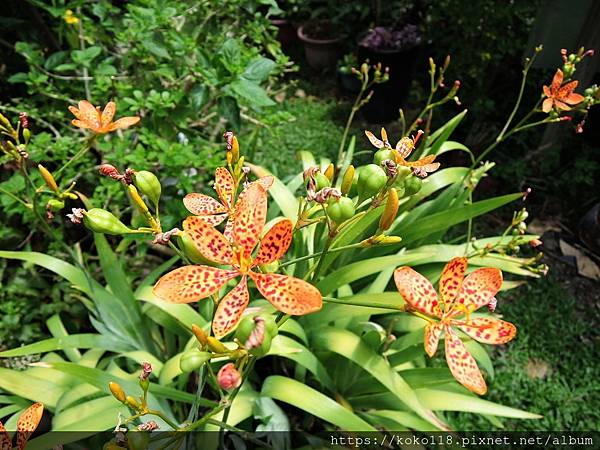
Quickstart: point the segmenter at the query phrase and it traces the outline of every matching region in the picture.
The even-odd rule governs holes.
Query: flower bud
[[[50,199],[47,203],[46,205],[46,209],[50,211],[55,212],[62,210],[65,206],[65,202],[61,200],[57,199]]]
[[[28,128],[24,128],[26,129],[23,129],[22,133],[25,145],[26,144],[28,144],[30,140],[31,136],[31,132]]]
[[[145,214],[149,213],[149,210],[147,206],[143,200],[140,196],[135,186],[133,185],[129,185],[128,188],[131,198],[133,201],[135,205],[141,213]]]
[[[183,372],[191,372],[198,369],[204,364],[211,359],[212,355],[211,353],[197,350],[198,349],[193,349],[187,351],[182,354],[180,361],[180,367]]]
[[[396,189],[391,188],[388,193],[387,201],[382,215],[380,219],[379,226],[380,230],[384,231],[390,228],[395,219],[398,212],[399,205],[399,201],[398,196]]]
[[[116,217],[108,211],[100,208],[95,208],[83,213],[84,215],[83,222],[86,227],[92,231],[99,233],[114,235],[120,235],[133,232]]]
[[[347,195],[349,192],[352,186],[353,181],[355,172],[355,169],[353,165],[349,165],[345,172],[342,180],[341,189],[342,194]]]
[[[38,168],[38,169],[47,186],[54,192],[58,192],[59,190],[58,186],[53,176],[45,167],[40,164],[39,163]]]
[[[226,347],[218,340],[215,337],[209,336],[207,338],[207,344],[208,346],[213,352],[221,354],[224,353],[228,353],[229,351],[230,350]]]
[[[333,163],[330,163],[327,168],[324,174],[327,179],[328,179],[330,183],[333,179],[335,174],[335,167]]]
[[[137,400],[133,397],[131,396],[127,396],[125,402],[126,405],[136,410],[140,409],[140,405]]]
[[[161,193],[161,185],[157,177],[152,173],[148,171],[137,171],[133,176],[133,183],[141,193],[147,196],[154,205],[157,205],[159,201]]]
[[[203,347],[207,345],[207,337],[208,337],[205,331],[200,327],[195,324],[192,324],[191,329],[198,341]]]
[[[237,388],[241,385],[242,381],[241,375],[235,367],[233,363],[228,363],[222,367],[219,371],[217,375],[217,381],[220,387],[225,390],[229,391]]]
[[[109,388],[113,396],[119,401],[123,403],[127,402],[126,401],[126,396],[122,388],[118,383],[114,382],[110,382],[109,384]]]

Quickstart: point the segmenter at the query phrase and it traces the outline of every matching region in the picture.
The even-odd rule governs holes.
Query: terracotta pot
[[[297,36],[304,43],[305,54],[308,64],[313,68],[319,70],[334,68],[341,54],[340,44],[341,40],[340,38],[327,39],[318,39],[307,36],[304,32],[304,26],[298,27]]]
[[[278,28],[277,38],[283,47],[289,46],[292,43],[297,40],[297,33],[295,29],[291,23],[286,19],[271,19],[271,23]]]

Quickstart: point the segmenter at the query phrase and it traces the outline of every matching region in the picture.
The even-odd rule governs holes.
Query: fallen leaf
[[[529,377],[535,379],[543,379],[547,377],[550,373],[550,367],[548,363],[542,360],[534,359],[530,359],[527,364],[526,371]]]
[[[590,258],[585,255],[582,251],[560,239],[559,241],[559,245],[563,255],[574,257],[576,261],[577,271],[580,275],[595,280],[600,281],[600,269],[596,263]]]

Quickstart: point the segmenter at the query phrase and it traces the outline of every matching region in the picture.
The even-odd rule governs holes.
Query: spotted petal
[[[84,129],[89,129],[94,128],[90,124],[77,119],[73,119],[71,122],[73,126]]]
[[[292,241],[293,233],[293,225],[291,219],[282,219],[273,225],[265,235],[261,241],[258,253],[253,263],[254,266],[263,264],[267,264],[280,259],[287,251]]]
[[[562,70],[558,69],[553,78],[551,85],[551,89],[553,93],[556,93],[559,89],[562,84],[564,76]]]
[[[42,417],[44,406],[40,403],[35,403],[22,413],[17,422],[17,449],[22,450],[24,449],[30,436],[36,429]]]
[[[394,280],[398,290],[408,305],[425,314],[438,317],[441,317],[441,311],[438,302],[438,298],[433,286],[429,280],[408,266],[404,266],[395,270],[394,275]]]
[[[215,184],[214,186],[221,201],[225,207],[231,210],[233,205],[235,183],[233,178],[231,174],[225,167],[220,167],[215,170]]]
[[[183,200],[184,206],[193,214],[201,216],[218,214],[228,212],[227,208],[210,196],[198,193],[190,193],[185,196]]]
[[[220,339],[226,335],[235,328],[241,317],[249,302],[249,294],[247,286],[247,277],[243,276],[238,285],[227,294],[218,304],[212,324],[212,329],[216,338]]]
[[[468,263],[466,258],[460,256],[449,261],[445,266],[442,272],[439,282],[439,292],[441,300],[444,306],[444,311],[448,311],[458,292],[462,284]]]
[[[475,340],[487,344],[505,344],[514,338],[517,331],[515,326],[511,323],[496,318],[478,317],[458,325],[460,329]]]
[[[472,272],[465,278],[461,287],[456,297],[456,300],[451,312],[451,316],[457,316],[465,311],[461,308],[457,308],[455,304],[462,304],[471,312],[476,310],[483,306],[488,304],[492,298],[496,295],[502,285],[502,272],[496,268],[481,268]]]
[[[273,185],[274,181],[274,177],[269,175],[270,176],[264,176],[260,178],[253,182],[253,183],[257,183],[261,185],[266,190],[267,190]]]
[[[412,162],[407,162],[401,165],[405,165],[409,167],[424,167],[432,164],[436,157],[436,155],[429,155],[416,161]],[[439,163],[437,163],[437,167],[433,170],[436,170],[438,166],[439,168]]]
[[[71,106],[69,109],[78,119],[85,123],[89,125],[90,128],[95,129],[99,128],[101,126],[100,115],[96,108],[89,102],[85,100],[83,100],[78,103],[78,109]]]
[[[584,96],[581,95],[573,92],[568,95],[564,100],[567,104],[574,105],[578,104],[584,100]]]
[[[188,303],[197,301],[205,298],[216,292],[230,280],[239,275],[237,270],[230,271],[208,266],[189,265],[174,270],[161,277],[153,288],[153,293],[159,298],[165,301],[173,303]]]
[[[185,219],[183,223],[183,227],[201,254],[209,260],[223,264],[231,264],[233,257],[233,253],[229,241],[217,230],[204,221],[201,217],[196,216],[192,216]]]
[[[442,323],[437,322],[435,323],[430,323],[426,326],[425,330],[424,341],[425,350],[429,357],[433,357],[437,350],[440,337],[443,327]]]
[[[365,130],[365,133],[372,145],[379,149],[384,147],[385,145],[383,141],[374,136],[372,132]]]
[[[138,123],[140,121],[140,117],[135,116],[131,116],[129,117],[125,117],[121,118],[109,125],[106,131],[112,131],[123,128],[127,128]]]
[[[460,339],[452,330],[449,326],[446,327],[445,346],[446,358],[450,371],[457,381],[470,390],[480,395],[486,394],[487,386],[477,365],[475,360],[466,348]]]
[[[250,275],[261,294],[279,310],[287,314],[296,315],[302,315],[314,312],[320,310],[322,306],[322,297],[320,292],[312,285],[300,279],[279,274],[269,273],[265,274],[250,272]]]
[[[0,450],[12,450],[12,443],[10,437],[10,436],[1,421],[0,424]]]
[[[111,122],[115,114],[116,110],[116,106],[115,102],[112,102],[112,101],[107,103],[101,115],[101,123],[102,127],[104,127],[108,126]]]
[[[542,111],[545,113],[547,113],[551,111],[553,107],[553,103],[554,103],[552,98],[547,98],[543,101],[542,106]]]
[[[257,243],[266,221],[267,205],[267,194],[264,188],[259,184],[252,184],[245,190],[245,195],[238,200],[233,227],[233,237],[235,242],[240,248],[244,250],[244,256],[249,257]]]

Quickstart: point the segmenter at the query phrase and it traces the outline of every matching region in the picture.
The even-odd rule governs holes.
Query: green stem
[[[28,209],[32,207],[32,205],[26,202],[25,201],[14,194],[2,188],[0,188],[0,192],[1,192],[17,201],[23,205]]]
[[[82,148],[68,161],[54,173],[55,178],[56,177],[61,174],[64,170],[85,155],[89,150],[91,148],[97,137],[94,133],[91,137],[87,138]]]
[[[177,425],[165,416],[161,411],[157,410],[149,410],[148,409],[147,414],[155,415],[161,419],[175,430],[179,429],[178,425]]]
[[[321,253],[320,254],[316,267],[314,271],[311,279],[313,284],[317,281],[319,275],[324,261],[324,259],[327,254],[332,243],[333,239],[329,236]]]
[[[279,266],[281,268],[307,260],[313,259],[322,255],[322,251],[318,253],[315,253],[301,257],[288,261],[287,261]],[[329,250],[329,253],[335,253],[343,251],[361,247],[361,242],[357,243],[351,244],[345,246],[337,247]]]
[[[371,301],[358,302],[348,299],[349,300],[330,297],[323,297],[323,301],[325,301],[330,303],[343,304],[352,306],[356,306],[377,308],[402,311],[404,310],[404,305],[398,304],[397,306],[384,303],[373,302]]]

